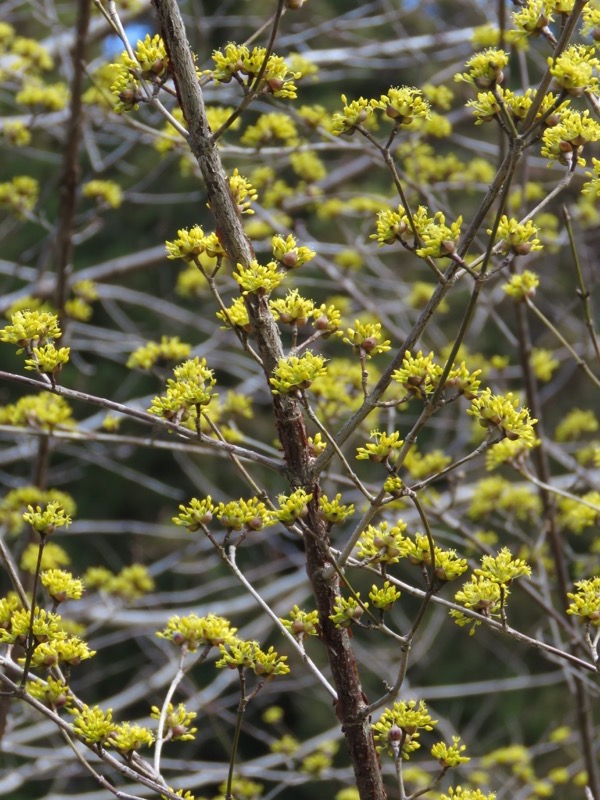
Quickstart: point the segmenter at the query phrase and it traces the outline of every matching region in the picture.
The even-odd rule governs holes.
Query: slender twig
[[[431,601],[452,610],[456,610],[493,630],[504,634],[520,642],[540,650],[558,659],[577,667],[585,672],[597,673],[597,666],[569,652],[549,644],[540,639],[533,638],[509,626],[505,626],[501,623],[489,617],[484,616],[470,609],[433,594]],[[406,593],[419,598],[425,598],[428,592],[388,575],[390,582]],[[349,559],[349,565],[359,567],[364,565],[355,559]],[[379,570],[372,570],[378,575]]]
[[[123,792],[115,787],[102,775],[95,769],[79,750],[72,738],[63,728],[59,728],[59,732],[67,744],[73,752],[76,758],[86,771],[89,772],[99,785],[106,789],[119,800],[145,800],[142,797]]]
[[[349,478],[356,487],[366,498],[369,502],[373,502],[374,498],[368,490],[362,483],[351,467],[348,461],[341,450],[336,443],[334,438],[324,425],[320,422],[310,406],[308,399],[305,395],[303,401],[307,414],[311,420],[325,437],[330,445],[332,446],[341,462]]]
[[[578,287],[577,294],[582,302],[585,320],[589,333],[591,342],[598,361],[600,361],[600,348],[593,320],[590,299],[590,293],[586,286],[573,229],[571,216],[566,205],[562,205],[562,213],[569,240],[574,265],[576,270]]]
[[[558,329],[543,313],[533,301],[531,298],[525,298],[528,307],[537,317],[553,334],[569,352],[572,356],[576,363],[596,386],[600,389],[600,379],[593,372],[585,360],[579,356],[575,350],[564,337]]]
[[[306,653],[304,649],[297,639],[291,635],[271,608],[247,579],[236,563],[236,548],[232,544],[227,551],[226,563],[239,581],[246,589],[275,624],[277,629],[292,646],[299,655],[302,661],[330,695],[334,700],[337,696],[336,691],[329,683],[318,668]]]
[[[195,440],[196,436],[195,432],[177,424],[123,404],[101,397],[59,386],[51,387],[43,384],[38,380],[27,377],[0,371],[0,380],[5,380],[53,392],[54,394],[110,410],[138,420],[157,428],[176,433],[181,437],[188,440]],[[281,472],[282,468],[280,463],[257,452],[229,443],[214,439],[203,434],[198,445],[234,454],[242,459],[253,461],[277,472]]]
[[[0,558],[10,578],[13,588],[18,595],[23,608],[29,609],[29,599],[17,571],[12,557],[5,545],[4,536],[0,535]]]
[[[159,794],[163,795],[171,800],[181,800],[180,796],[171,791],[162,780],[153,780],[147,777],[139,771],[123,763],[104,749],[100,750],[93,745],[87,745],[92,752],[113,769],[127,779],[141,784]],[[10,690],[11,694],[25,702],[43,716],[51,721],[59,728],[65,731],[68,735],[72,735],[73,727],[57,713],[27,693],[18,685],[7,676],[5,672],[0,671],[0,682]],[[0,665],[4,658],[0,657]]]
[[[515,467],[520,474],[536,486],[545,491],[571,500],[594,511],[600,515],[600,506],[589,501],[583,497],[579,496],[555,486],[540,479],[533,474],[522,464],[515,464]]]
[[[25,655],[25,660],[20,684],[22,690],[26,684],[33,655],[38,643],[36,640],[34,632],[34,624],[36,613],[39,610],[36,604],[36,598],[42,561],[43,552],[46,541],[46,536],[41,534],[38,549],[37,560],[33,580],[33,585],[31,591],[31,602],[28,634]]]
[[[176,673],[169,686],[164,698],[159,717],[155,744],[153,764],[156,773],[160,773],[160,765],[163,745],[165,740],[164,735],[166,720],[169,711],[169,707],[174,694],[177,688],[185,676],[184,665],[188,651],[186,647],[181,647],[179,655]]]
[[[243,720],[248,700],[246,693],[245,680],[243,667],[238,667],[240,687],[240,697],[236,717],[236,721],[231,748],[227,778],[226,783],[225,800],[233,800],[232,787],[234,775],[234,771]]]

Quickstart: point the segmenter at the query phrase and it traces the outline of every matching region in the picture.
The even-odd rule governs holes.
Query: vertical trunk
[[[288,480],[293,488],[303,487],[314,494],[309,511],[308,522],[311,532],[306,538],[306,566],[320,617],[323,644],[326,649],[338,697],[336,709],[346,740],[361,800],[386,800],[379,761],[370,725],[365,713],[367,705],[362,689],[348,630],[336,628],[329,618],[333,611],[340,583],[335,572],[331,578],[326,569],[331,561],[326,528],[318,513],[318,477],[313,474],[312,460],[308,449],[306,426],[301,403],[295,397],[278,396],[273,399],[274,416],[286,463]],[[170,60],[179,100],[188,127],[190,148],[197,159],[205,182],[209,200],[221,241],[232,264],[248,265],[254,257],[253,249],[244,232],[241,220],[232,198],[218,152],[207,123],[201,89],[197,79],[193,60],[176,0],[153,0],[162,33]],[[267,299],[251,295],[248,301],[248,310],[267,381],[280,358],[284,355],[278,328],[269,308]]]

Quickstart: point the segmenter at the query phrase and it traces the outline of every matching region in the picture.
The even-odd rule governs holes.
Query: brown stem
[[[333,561],[328,545],[326,524],[318,514],[319,487],[315,482],[302,405],[297,397],[273,396],[274,417],[286,464],[286,475],[292,487],[304,487],[313,492],[307,522],[311,533],[306,538],[306,567],[313,589],[320,618],[322,640],[327,652],[338,697],[336,711],[344,731],[359,793],[361,800],[385,800],[386,796],[378,757],[367,713],[367,704],[363,694],[356,661],[347,630],[336,628],[330,618],[339,589],[337,573],[327,569]],[[231,194],[214,139],[208,125],[201,88],[196,75],[194,62],[176,0],[153,0],[161,31],[177,86],[179,99],[189,132],[189,145],[197,160],[206,185],[209,203],[216,222],[217,234],[232,264],[249,265],[254,257],[253,249],[244,232],[239,212]],[[248,313],[267,380],[284,354],[278,327],[270,311],[267,297],[251,293],[247,298]]]
[[[532,453],[538,477],[545,484],[549,484],[551,479],[549,460],[545,445],[546,438],[542,429],[542,409],[536,382],[531,365],[531,337],[526,305],[518,303],[516,307],[517,315],[517,326],[521,364],[526,389],[527,403],[534,417],[538,419],[538,434],[540,442]],[[573,674],[574,693],[576,697],[579,726],[578,731],[583,752],[584,761],[588,774],[588,781],[595,797],[600,795],[600,775],[594,745],[594,736],[589,693],[585,683],[578,674]],[[556,573],[561,605],[566,608],[568,601],[569,576],[566,563],[563,539],[558,526],[554,498],[545,488],[540,487],[540,497],[542,504],[544,521]],[[577,651],[576,645],[572,649],[574,655]]]
[[[56,269],[57,281],[55,295],[55,303],[61,317],[64,317],[64,307],[66,299],[73,246],[73,232],[76,204],[76,194],[79,177],[79,167],[78,158],[83,116],[82,111],[82,94],[85,77],[85,68],[84,63],[87,33],[90,19],[90,0],[78,0],[76,37],[73,52],[73,78],[71,84],[71,92],[70,109],[62,174],[59,186],[60,210],[56,238]],[[64,328],[64,318],[60,326]]]

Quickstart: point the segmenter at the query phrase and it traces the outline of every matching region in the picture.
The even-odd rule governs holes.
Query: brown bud
[[[555,112],[555,113],[551,114],[545,119],[544,124],[548,127],[554,127],[560,123],[561,119],[561,114]]]
[[[394,724],[388,731],[388,740],[391,742],[397,742],[401,740],[403,735],[401,728]]]
[[[523,242],[513,245],[512,248],[513,252],[517,255],[526,255],[530,253],[533,245],[533,243],[529,242]]]
[[[377,339],[374,337],[366,337],[360,346],[361,349],[368,353],[373,351],[377,345]]]
[[[304,623],[300,620],[294,620],[291,626],[291,632],[297,636],[301,634],[305,633],[305,627]]]
[[[325,315],[321,315],[313,322],[313,326],[318,330],[323,331],[329,329],[329,318]]]
[[[284,80],[280,78],[272,78],[267,81],[267,84],[272,92],[276,92],[281,90],[284,85]]]
[[[296,267],[298,260],[298,254],[296,250],[290,250],[283,255],[281,259],[281,263],[286,267],[290,269]]]

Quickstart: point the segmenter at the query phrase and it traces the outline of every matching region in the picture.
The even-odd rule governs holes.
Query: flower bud
[[[323,331],[328,330],[329,326],[329,318],[325,315],[321,315],[313,322],[313,326],[318,330]]]
[[[533,243],[531,242],[520,242],[522,243],[514,244],[512,247],[513,252],[517,255],[526,255],[530,253]]]
[[[281,90],[284,85],[284,80],[280,78],[273,78],[266,81],[269,88],[272,92],[276,92]]]
[[[372,352],[377,345],[377,339],[374,337],[366,337],[360,346],[361,349],[368,353]]]
[[[258,531],[262,529],[264,525],[262,518],[259,516],[255,516],[246,523],[247,527],[251,530]]]
[[[294,636],[298,636],[304,634],[306,630],[304,623],[300,620],[294,620],[291,626],[291,631]]]
[[[403,734],[401,728],[394,724],[388,731],[388,742],[397,742],[401,741]]]
[[[291,250],[282,255],[281,262],[286,268],[290,269],[295,267],[298,261],[298,254],[296,250]]]

